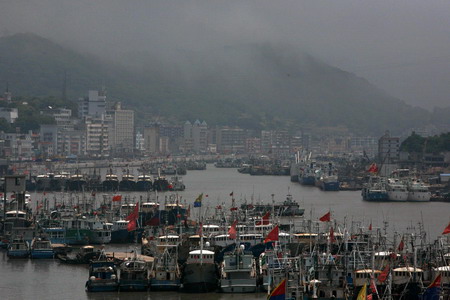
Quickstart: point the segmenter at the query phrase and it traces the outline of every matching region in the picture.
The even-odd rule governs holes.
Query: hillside
[[[135,53],[123,57],[123,61],[116,63],[108,62],[89,55],[80,54],[41,37],[31,34],[18,34],[0,39],[0,84],[8,82],[13,95],[36,96],[61,96],[65,71],[67,75],[67,94],[69,99],[75,100],[87,94],[87,89],[96,89],[105,84],[110,102],[121,101],[138,112],[138,119],[143,123],[156,116],[174,120],[205,119],[209,125],[222,124],[238,125],[250,128],[270,128],[289,125],[294,128],[301,126],[346,126],[356,133],[366,133],[379,134],[390,128],[392,132],[399,132],[407,128],[428,123],[432,118],[428,111],[410,106],[397,99],[391,97],[362,78],[324,63],[288,45],[256,44],[235,45],[206,51],[190,51],[174,48],[164,55],[148,52]]]

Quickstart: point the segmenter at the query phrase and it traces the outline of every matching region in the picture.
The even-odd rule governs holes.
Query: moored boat
[[[42,258],[43,259],[50,259],[54,258],[54,250],[53,250],[51,241],[49,239],[42,237],[35,237],[32,241],[31,246],[31,250],[30,254],[31,258],[36,259]]]
[[[113,261],[108,261],[104,253],[99,259],[91,262],[89,268],[89,277],[86,283],[85,287],[88,292],[100,292],[117,291],[119,287],[119,283],[117,275],[117,270],[115,265]]]
[[[217,287],[217,275],[216,266],[214,260],[214,252],[209,250],[199,249],[197,250],[189,251],[189,255],[184,267],[183,272],[182,278],[183,286],[184,290],[191,292],[209,292],[214,291]]]
[[[20,237],[16,237],[11,240],[7,248],[7,256],[10,258],[28,258],[30,254],[30,252],[29,243],[22,238]]]
[[[227,293],[249,293],[256,292],[257,286],[257,276],[255,260],[251,251],[246,251],[244,245],[237,245],[232,252],[225,253],[223,261],[221,265],[220,274],[220,287],[222,292]]]
[[[135,251],[133,257],[126,260],[120,265],[119,270],[119,291],[146,291],[149,286],[149,267],[146,261],[138,258]]]

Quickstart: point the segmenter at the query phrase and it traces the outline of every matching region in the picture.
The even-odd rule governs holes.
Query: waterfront
[[[324,192],[314,187],[306,187],[299,184],[290,182],[288,176],[252,176],[238,173],[235,169],[215,168],[209,164],[206,171],[189,171],[184,179],[187,189],[177,194],[191,204],[201,192],[208,195],[203,202],[205,207],[213,208],[219,204],[225,203],[230,207],[231,201],[229,194],[233,191],[237,203],[246,199],[249,203],[253,194],[254,201],[271,202],[271,193],[277,201],[283,200],[288,192],[288,188],[293,197],[306,209],[305,218],[311,215],[316,219],[331,209],[333,217],[342,222],[346,217],[348,225],[352,220],[360,221],[367,227],[371,222],[374,228],[383,227],[383,220],[389,223],[388,232],[398,231],[403,232],[413,225],[417,228],[417,223],[423,221],[424,227],[429,239],[433,239],[440,234],[449,221],[449,203],[436,202],[422,203],[412,203],[408,202],[398,203],[379,203],[362,201],[359,191]],[[11,260],[6,257],[6,251],[1,251],[0,268],[2,279],[0,283],[0,294],[2,299],[160,299],[164,297],[168,300],[183,299],[183,300],[198,299],[199,294],[169,293],[109,293],[89,294],[85,292],[84,288],[88,275],[88,266],[66,265],[62,264],[57,260]],[[215,299],[265,299],[265,295],[261,293],[245,295],[236,295],[214,293],[200,295],[204,300]],[[60,193],[32,193],[32,203],[36,206],[36,201],[46,197],[50,200],[61,195]],[[133,245],[122,246],[112,245],[106,245],[106,251],[129,251],[134,249]],[[146,193],[132,193],[135,198],[146,197]],[[96,193],[97,203],[103,198],[103,193]],[[170,193],[159,193],[160,200]]]

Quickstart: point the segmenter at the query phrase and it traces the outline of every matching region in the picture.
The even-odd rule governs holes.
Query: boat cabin
[[[397,268],[393,269],[393,284],[395,285],[399,285],[406,284],[413,280],[414,276],[416,277],[417,281],[420,281],[424,279],[424,272],[423,270],[419,268],[409,267],[400,267],[402,268]]]
[[[194,250],[189,252],[189,255],[187,261],[188,264],[198,263],[209,264],[214,264],[214,253],[213,251],[205,250]]]

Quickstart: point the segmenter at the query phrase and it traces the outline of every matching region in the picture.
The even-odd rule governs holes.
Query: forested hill
[[[67,98],[74,100],[85,95],[89,89],[99,89],[103,84],[107,89],[109,102],[121,101],[128,107],[138,111],[138,118],[142,123],[156,116],[172,120],[203,119],[210,125],[239,125],[243,127],[256,129],[280,127],[321,126],[345,126],[357,133],[380,134],[389,129],[395,133],[411,127],[415,127],[432,122],[432,114],[424,109],[412,107],[388,95],[365,80],[353,74],[331,66],[291,46],[269,44],[240,44],[202,51],[190,51],[174,48],[164,55],[150,52],[143,52],[123,57],[123,61],[113,63],[97,57],[78,53],[46,39],[32,34],[18,34],[0,39],[0,84],[8,82],[13,95],[36,96],[52,96],[61,97],[66,73]]]

